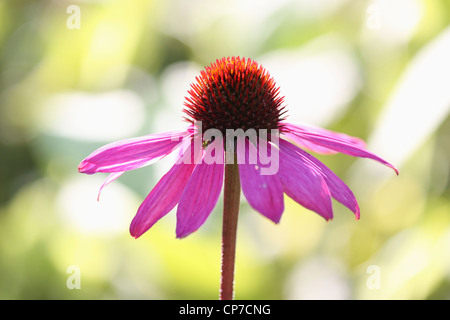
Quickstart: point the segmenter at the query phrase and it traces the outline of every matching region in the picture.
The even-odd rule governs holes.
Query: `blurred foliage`
[[[262,63],[275,78],[286,98],[291,122],[308,122],[367,139],[369,148],[400,168],[400,175],[366,159],[357,159],[344,155],[318,156],[353,189],[362,210],[359,222],[342,206],[335,202],[335,218],[329,223],[286,198],[286,210],[279,225],[274,225],[242,203],[238,233],[236,299],[450,299],[450,127],[449,0],[397,0],[349,1],[345,0],[221,1],[146,0],[126,1],[1,0],[0,9],[0,299],[218,299],[220,263],[221,203],[199,231],[183,240],[175,239],[175,213],[170,213],[138,241],[128,235],[128,226],[140,203],[169,166],[170,160],[128,173],[105,189],[99,202],[95,199],[104,176],[78,175],[77,164],[95,148],[115,140],[184,127],[181,117],[183,98],[196,74],[215,59],[231,55],[247,56]],[[68,289],[69,266],[76,266],[80,269],[81,289]]]

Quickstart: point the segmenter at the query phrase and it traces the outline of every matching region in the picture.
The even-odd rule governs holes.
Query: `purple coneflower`
[[[240,189],[252,208],[277,224],[284,210],[284,194],[328,220],[333,217],[332,198],[346,206],[359,219],[360,209],[352,192],[342,180],[320,161],[309,154],[306,150],[322,154],[344,153],[352,156],[370,158],[390,167],[398,174],[397,169],[389,163],[367,150],[362,140],[344,134],[309,126],[292,124],[285,121],[284,114],[283,97],[279,97],[279,89],[265,69],[250,59],[231,57],[218,60],[203,70],[192,85],[185,103],[186,119],[191,123],[186,130],[156,134],[111,143],[95,151],[80,163],[78,172],[90,174],[101,172],[111,173],[99,190],[125,172],[148,165],[177,150],[179,159],[160,180],[141,204],[130,226],[130,234],[137,239],[177,205],[176,237],[182,238],[197,230],[205,221],[217,203],[225,179],[224,197],[223,260],[230,259],[234,261],[234,248],[233,239],[235,235]],[[253,134],[239,135],[229,140],[229,130]],[[226,157],[229,150],[237,152],[231,157]],[[276,167],[271,171],[268,167],[269,162]],[[214,129],[214,135],[205,136]]]

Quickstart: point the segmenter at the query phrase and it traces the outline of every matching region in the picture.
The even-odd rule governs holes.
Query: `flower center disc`
[[[244,129],[255,129],[258,133],[258,129],[280,129],[279,123],[282,115],[284,97],[279,97],[279,88],[265,69],[250,59],[235,57],[229,57],[218,60],[204,69],[196,79],[196,83],[191,84],[191,89],[188,91],[189,95],[186,99],[184,112],[189,116],[187,120],[191,122],[201,121],[203,133],[209,129],[219,129],[225,137],[226,129]]]

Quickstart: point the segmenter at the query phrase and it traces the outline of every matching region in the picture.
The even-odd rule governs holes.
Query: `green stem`
[[[223,213],[222,244],[222,260],[221,279],[220,300],[232,300],[234,295],[234,275],[235,263],[236,241],[237,226],[240,200],[240,185],[238,165],[235,158],[234,164],[225,164],[224,202]]]

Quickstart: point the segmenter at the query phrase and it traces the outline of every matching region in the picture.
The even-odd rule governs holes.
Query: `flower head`
[[[284,193],[303,206],[328,220],[333,218],[332,197],[352,211],[359,220],[360,209],[352,192],[342,180],[320,161],[308,153],[310,151],[323,154],[344,153],[352,156],[370,158],[390,167],[398,173],[397,169],[389,163],[367,150],[362,140],[344,134],[310,126],[290,124],[284,120],[283,97],[279,97],[279,89],[266,70],[254,61],[237,57],[219,59],[203,70],[192,85],[185,103],[186,120],[191,123],[186,130],[155,134],[111,143],[95,151],[80,163],[78,170],[83,173],[107,172],[111,174],[100,189],[117,178],[126,171],[146,166],[179,149],[178,160],[153,188],[140,206],[130,226],[131,235],[138,238],[177,205],[177,237],[182,238],[197,230],[206,220],[216,204],[222,189],[225,162],[236,158],[226,158],[227,151],[231,150],[236,153],[242,192],[251,206],[264,216],[276,223],[280,221],[284,208]]]
[[[210,66],[205,68],[196,79],[197,83],[191,84],[190,96],[186,98],[185,107],[185,112],[190,118],[191,122],[201,122],[203,131],[210,129],[220,130],[224,136],[226,129],[241,129],[245,131],[249,129],[260,130],[279,129],[284,107],[282,105],[284,97],[279,97],[279,90],[274,81],[262,66],[251,60],[237,57],[219,59]]]

